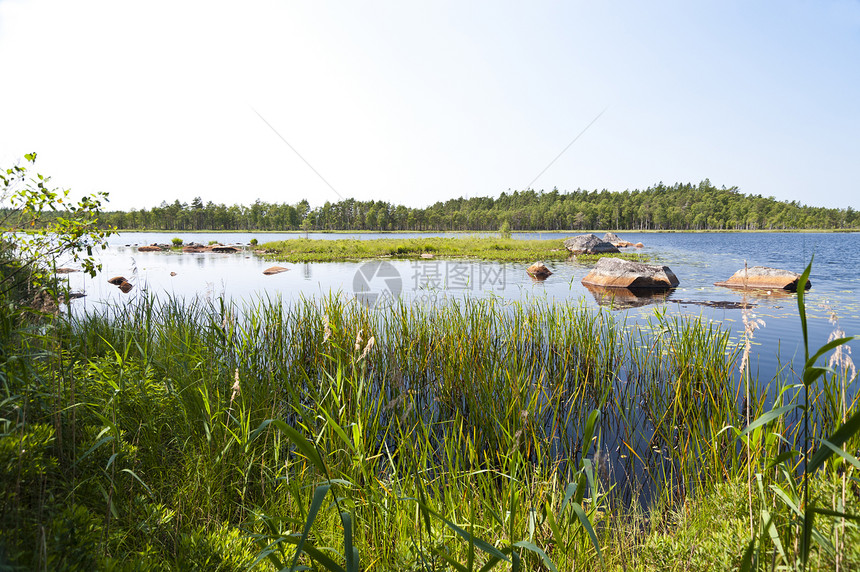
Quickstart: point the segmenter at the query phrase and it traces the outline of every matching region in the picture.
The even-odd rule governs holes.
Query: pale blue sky
[[[0,160],[4,166],[31,150],[39,153],[38,168],[78,192],[109,191],[114,208],[139,208],[198,195],[215,202],[296,201],[307,197],[314,205],[339,198],[253,111],[259,112],[344,198],[380,199],[419,207],[452,197],[492,195],[526,187],[598,113],[605,112],[532,186],[537,189],[634,189],[658,183],[710,181],[746,192],[816,205],[860,207],[860,2],[535,2],[155,2],[132,3],[0,0]]]

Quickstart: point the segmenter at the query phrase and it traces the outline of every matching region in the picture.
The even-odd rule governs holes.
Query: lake
[[[655,309],[665,308],[668,315],[694,315],[723,324],[739,340],[743,331],[741,308],[746,303],[766,325],[754,333],[753,366],[763,380],[771,378],[780,366],[803,354],[795,294],[780,293],[746,293],[714,286],[748,264],[776,267],[801,272],[814,254],[812,287],[807,296],[811,346],[822,345],[834,328],[830,317],[837,316],[840,328],[849,334],[860,334],[860,308],[856,270],[860,264],[860,233],[628,233],[621,233],[622,239],[646,244],[642,251],[656,264],[667,264],[679,278],[680,286],[666,295],[651,298],[619,297],[586,289],[580,282],[592,265],[571,261],[547,262],[554,274],[544,281],[535,281],[524,272],[529,263],[502,263],[472,260],[387,260],[385,264],[356,262],[285,264],[289,271],[266,277],[261,271],[278,262],[262,259],[248,250],[240,254],[138,253],[136,245],[168,242],[174,237],[205,244],[211,240],[247,245],[253,237],[262,242],[299,238],[302,233],[128,233],[110,237],[108,250],[98,253],[104,269],[95,279],[76,273],[68,275],[72,288],[87,295],[73,302],[76,311],[108,304],[125,303],[141,295],[249,299],[264,296],[281,296],[285,301],[337,292],[369,302],[376,302],[396,293],[410,300],[440,301],[446,298],[494,296],[521,301],[536,297],[605,307],[632,325],[654,315]],[[362,234],[313,234],[316,239],[363,239],[426,236],[459,236],[451,233],[420,234],[410,233]],[[128,296],[105,281],[114,275],[123,275],[136,286]],[[515,233],[514,238],[558,238],[560,242],[572,233]]]
[[[220,296],[252,302],[262,297],[281,298],[287,303],[332,292],[370,304],[385,303],[394,293],[412,302],[435,304],[453,298],[493,296],[507,301],[526,302],[537,300],[584,305],[593,309],[601,308],[632,327],[654,318],[656,312],[672,316],[692,316],[714,321],[731,332],[734,344],[742,343],[744,305],[750,309],[750,319],[763,319],[765,326],[755,331],[751,359],[752,372],[765,385],[781,371],[780,382],[797,382],[788,364],[798,371],[802,366],[802,340],[795,294],[783,292],[745,292],[714,286],[748,264],[768,266],[801,272],[814,254],[812,286],[807,295],[810,341],[814,349],[826,342],[835,325],[830,320],[836,315],[840,327],[849,334],[860,333],[860,306],[856,289],[860,283],[854,273],[860,261],[860,234],[786,233],[621,233],[622,239],[645,243],[642,251],[654,263],[668,265],[680,279],[679,287],[666,294],[647,298],[594,292],[580,283],[593,265],[571,260],[547,263],[554,273],[545,281],[534,281],[524,270],[530,263],[503,263],[474,260],[396,260],[302,264],[282,263],[289,271],[266,277],[262,271],[278,262],[257,257],[246,245],[255,237],[261,242],[299,238],[301,234],[197,233],[131,233],[110,238],[110,247],[100,254],[103,270],[95,279],[78,273],[68,275],[73,289],[87,293],[73,302],[73,312],[128,303],[143,296],[214,299]],[[606,406],[601,424],[605,446],[612,461],[612,481],[622,485],[618,494],[626,502],[638,495],[646,504],[652,493],[647,464],[622,455],[630,447],[638,458],[651,459],[655,427],[645,410],[622,412]],[[138,252],[136,245],[169,242],[174,236],[204,244],[211,240],[244,245],[245,251],[233,254],[154,252]],[[315,234],[320,239],[428,236],[412,234]],[[108,278],[122,274],[136,286],[128,295],[106,282]],[[557,238],[560,244],[569,233],[518,233],[515,238]],[[574,424],[564,429],[569,439],[577,441],[581,427]],[[670,463],[660,455],[647,463]],[[617,371],[619,380],[626,379],[626,372]],[[737,387],[726,387],[734,395]]]

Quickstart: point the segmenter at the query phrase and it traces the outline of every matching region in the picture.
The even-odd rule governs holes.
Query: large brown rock
[[[192,243],[187,245],[182,248],[183,253],[198,253],[207,252],[207,247],[201,244],[196,243]]]
[[[618,253],[618,248],[594,235],[595,234],[585,234],[569,238],[564,241],[564,245],[572,254],[589,254]]]
[[[119,285],[119,289],[124,293],[128,293],[133,289],[133,285],[129,282],[128,281],[124,281]]]
[[[633,243],[622,239],[615,233],[608,232],[604,234],[603,239],[604,242],[608,242],[617,248],[633,246]]]
[[[138,251],[143,252],[158,252],[169,249],[169,246],[167,245],[150,244],[152,245],[146,245],[138,247]]]
[[[531,276],[535,278],[543,280],[552,274],[552,272],[542,261],[538,261],[533,264],[527,268],[527,273]]]
[[[243,250],[239,247],[228,245],[223,245],[219,244],[208,247],[211,252],[222,253],[237,253]]]
[[[668,266],[649,265],[612,257],[606,257],[600,259],[592,271],[581,280],[584,285],[589,285],[616,288],[643,289],[667,289],[676,287],[679,283],[678,279]]]
[[[274,266],[264,270],[263,273],[265,275],[273,275],[281,273],[289,270],[290,269],[284,267],[278,266]]]
[[[110,278],[107,282],[110,284],[118,286],[122,284],[122,283],[126,281],[125,277],[121,276],[115,276],[117,277]]]
[[[760,266],[755,266],[739,270],[726,281],[714,283],[718,286],[755,289],[796,291],[800,274],[790,271]],[[806,289],[811,288],[811,282],[807,279]]]

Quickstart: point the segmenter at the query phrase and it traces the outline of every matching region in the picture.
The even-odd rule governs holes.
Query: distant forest
[[[851,208],[839,209],[805,206],[796,201],[779,201],[771,197],[741,194],[737,188],[716,188],[707,179],[696,185],[690,184],[658,185],[642,190],[617,192],[601,191],[544,192],[531,190],[502,193],[498,198],[482,197],[452,199],[423,208],[412,208],[383,201],[360,201],[349,199],[311,209],[306,199],[295,204],[256,202],[249,206],[206,203],[198,197],[188,204],[177,201],[142,210],[104,212],[101,223],[121,229],[179,231],[211,230],[253,231],[336,230],[397,231],[497,231],[506,221],[512,231],[554,231],[596,229],[642,230],[776,230],[799,229],[860,229],[860,213]]]

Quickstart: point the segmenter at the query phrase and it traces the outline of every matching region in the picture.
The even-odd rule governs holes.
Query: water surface
[[[100,254],[104,271],[93,279],[79,273],[69,275],[72,287],[87,295],[74,303],[77,310],[113,303],[125,303],[141,295],[251,299],[262,296],[281,297],[286,301],[338,292],[350,296],[396,293],[410,300],[431,300],[467,296],[498,296],[511,301],[524,301],[536,296],[558,301],[607,307],[631,325],[646,319],[659,310],[671,315],[693,315],[719,322],[739,339],[743,331],[742,307],[752,308],[748,317],[764,320],[765,326],[754,333],[755,346],[753,364],[761,376],[771,378],[781,365],[795,360],[802,351],[796,295],[780,292],[750,293],[714,286],[748,264],[770,266],[800,272],[814,255],[812,287],[807,296],[811,344],[822,345],[835,327],[830,318],[837,315],[839,326],[849,334],[860,333],[860,309],[856,271],[860,263],[860,233],[621,233],[622,239],[646,244],[641,251],[655,263],[668,265],[680,279],[680,286],[667,294],[644,298],[596,292],[585,288],[580,282],[592,265],[571,260],[547,263],[554,273],[545,281],[535,281],[524,272],[529,263],[503,263],[474,260],[386,260],[386,266],[355,262],[279,263],[290,271],[267,277],[261,271],[277,262],[265,260],[247,250],[240,254],[138,253],[136,245],[168,242],[175,236],[205,244],[211,240],[246,245],[254,237],[261,242],[299,238],[302,233],[129,233],[110,237],[110,248]],[[426,236],[463,236],[449,233],[425,234],[332,233],[312,235],[318,239],[363,239]],[[105,281],[114,275],[124,275],[136,288],[127,296]],[[566,239],[571,233],[515,233],[514,238]]]

